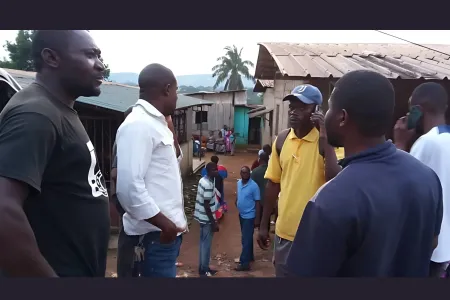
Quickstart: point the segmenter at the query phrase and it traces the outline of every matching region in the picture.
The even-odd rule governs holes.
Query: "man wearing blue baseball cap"
[[[279,193],[278,208],[278,218],[276,224],[274,259],[277,277],[283,276],[285,262],[294,238],[304,210],[308,202],[325,182],[333,178],[341,169],[338,163],[338,159],[334,148],[328,144],[323,115],[320,109],[322,102],[322,95],[319,89],[313,85],[303,84],[295,88],[290,94],[285,97],[283,101],[289,101],[289,122],[290,128],[280,133],[274,142],[272,154],[265,176],[268,181],[265,193],[263,215],[260,225],[258,243],[261,248],[268,248],[268,224]],[[343,154],[339,153],[339,158],[343,158]]]

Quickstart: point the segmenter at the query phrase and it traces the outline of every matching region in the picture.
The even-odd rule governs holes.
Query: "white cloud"
[[[224,54],[223,47],[233,45],[244,48],[243,57],[256,63],[258,52],[258,42],[327,43],[402,43],[397,39],[387,36],[372,30],[350,30],[346,31],[338,30],[326,30],[322,31],[314,30],[252,31],[254,30],[226,31],[209,30],[195,31],[191,30],[175,31],[137,30],[131,31],[102,31],[92,30],[91,33],[98,45],[102,50],[102,55],[110,67],[112,72],[138,72],[148,64],[158,62],[172,69],[176,75],[197,74],[211,73],[211,69],[216,63],[216,58]],[[386,32],[417,43],[428,44],[450,44],[450,31],[403,31],[387,30]],[[3,46],[5,40],[14,40],[17,31],[0,31],[0,42]],[[6,50],[0,48],[0,58],[7,56]]]

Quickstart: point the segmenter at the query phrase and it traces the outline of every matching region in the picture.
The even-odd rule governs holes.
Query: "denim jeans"
[[[242,238],[242,252],[240,258],[240,264],[245,267],[248,267],[251,261],[254,261],[253,240],[254,228],[254,224],[255,218],[249,219],[245,219],[239,216],[240,222]]]
[[[213,238],[214,232],[212,231],[211,224],[200,224],[200,234],[199,257],[199,274],[203,274],[209,271],[209,266],[211,253],[211,249]]]
[[[143,244],[145,248],[145,257],[140,266],[142,277],[154,277],[175,278],[177,272],[176,261],[178,257],[182,241],[182,235],[178,236],[172,243],[166,244],[160,244],[160,232],[151,232],[146,234],[143,240]]]

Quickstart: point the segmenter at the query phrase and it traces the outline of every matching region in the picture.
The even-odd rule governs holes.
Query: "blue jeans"
[[[211,249],[213,238],[214,232],[212,231],[211,224],[200,224],[200,234],[199,257],[199,274],[203,274],[209,271],[209,266],[211,253]]]
[[[251,261],[254,261],[253,243],[254,225],[255,218],[249,219],[245,219],[239,216],[242,238],[242,252],[240,258],[240,264],[245,267],[248,267]]]
[[[182,235],[178,236],[172,243],[166,244],[160,244],[160,232],[151,232],[145,235],[143,242],[145,249],[145,258],[141,265],[142,277],[154,277],[175,278],[177,272],[176,261],[178,257],[182,241]]]

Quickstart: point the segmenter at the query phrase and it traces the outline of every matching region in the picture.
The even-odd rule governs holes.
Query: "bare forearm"
[[[164,214],[160,212],[151,218],[146,220],[146,221],[162,230],[162,231],[166,231],[169,228],[173,226],[174,226],[173,222],[164,215]]]
[[[3,206],[0,210],[0,269],[4,271],[8,276],[17,277],[58,277],[52,268],[42,255],[38,247],[37,242],[23,210]]]
[[[268,226],[272,212],[276,204],[276,201],[280,192],[280,184],[278,184],[274,183],[269,180],[267,183],[264,202],[264,206],[263,206],[261,222],[260,226],[263,228],[269,227]]]
[[[338,161],[335,150],[332,146],[327,143],[323,143],[323,147],[325,162],[325,175],[326,181],[328,181],[334,178],[342,169],[340,165],[339,166]]]
[[[255,205],[256,209],[256,217],[257,223],[260,223],[261,217],[261,210],[262,210],[261,206],[260,201],[256,201]]]
[[[207,215],[209,220],[211,223],[215,222],[215,220],[211,210],[209,202],[204,202],[204,206],[206,215]]]

